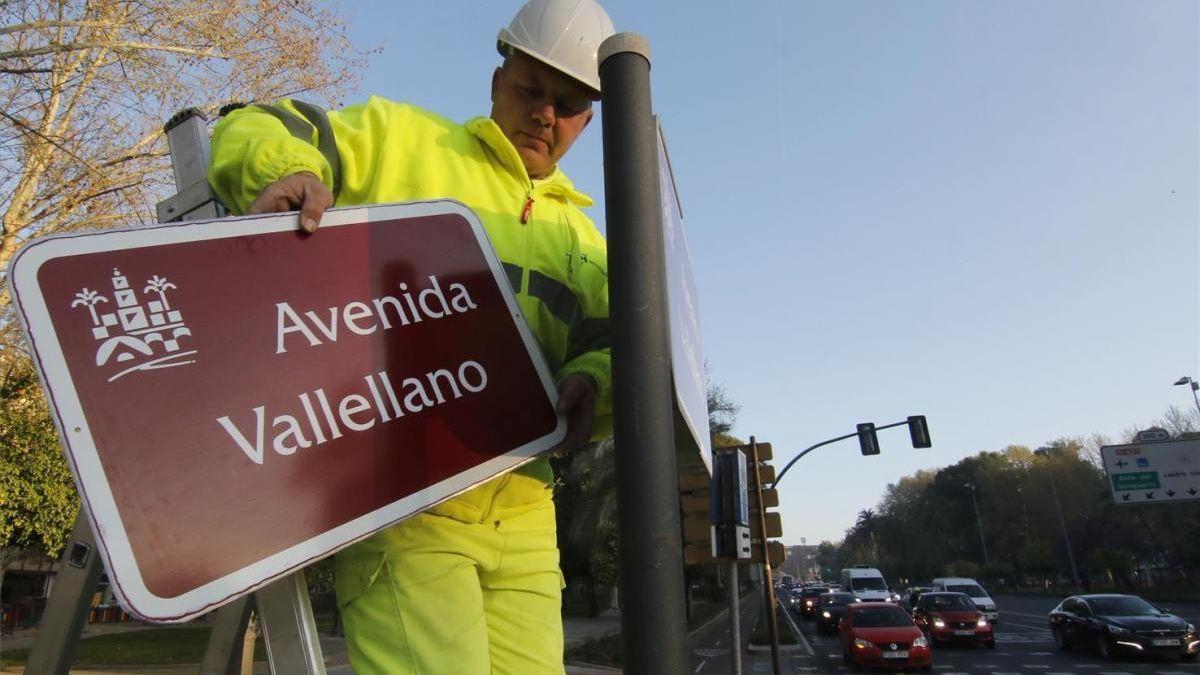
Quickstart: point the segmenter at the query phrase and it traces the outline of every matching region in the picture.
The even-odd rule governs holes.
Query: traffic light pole
[[[856,432],[820,442],[805,449],[787,463],[779,473],[771,486],[773,488],[777,487],[779,483],[787,472],[797,461],[808,453],[817,448],[839,441],[855,437],[860,434]],[[891,424],[875,427],[875,431],[901,426],[910,424],[907,420]]]
[[[755,437],[750,436],[750,446],[755,475],[755,487],[758,505],[758,518],[763,550],[764,588],[764,593],[770,631],[772,662],[774,675],[782,675],[779,653],[779,632],[776,608],[777,604],[775,595],[768,543],[766,537],[767,531],[761,474],[758,449]],[[735,643],[734,648],[739,648]]]

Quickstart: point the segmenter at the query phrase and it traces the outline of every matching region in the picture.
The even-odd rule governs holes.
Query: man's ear
[[[502,68],[498,67],[494,70],[491,85],[491,101],[495,102],[495,96],[500,84],[500,79],[502,76]]]

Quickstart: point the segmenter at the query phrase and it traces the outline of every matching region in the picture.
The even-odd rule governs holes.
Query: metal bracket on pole
[[[63,675],[68,672],[90,608],[92,598],[97,586],[102,568],[92,532],[86,514],[79,512],[72,534],[65,548],[56,577],[25,668],[25,673]]]

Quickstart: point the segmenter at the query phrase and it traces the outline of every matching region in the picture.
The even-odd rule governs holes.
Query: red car
[[[973,644],[982,644],[989,648],[995,648],[995,639],[992,625],[978,609],[969,596],[954,592],[927,592],[922,595],[913,610],[913,617],[916,624],[930,640],[931,644],[958,642]]]
[[[927,671],[932,669],[932,655],[928,640],[906,612],[896,604],[880,602],[850,604],[847,608],[839,625],[839,635],[843,650],[843,660],[858,667],[874,667],[917,668]]]

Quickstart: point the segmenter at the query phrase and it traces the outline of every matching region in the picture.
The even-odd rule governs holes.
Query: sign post
[[[1114,501],[1117,505],[1191,501],[1200,499],[1200,440],[1156,441],[1101,447],[1101,456]],[[1146,437],[1158,439],[1163,435],[1142,432]]]
[[[627,672],[636,675],[682,675],[689,671],[686,644],[686,618],[678,491],[671,487],[678,481],[675,446],[663,236],[658,175],[656,131],[651,107],[649,43],[639,35],[618,32],[601,43],[598,56],[602,88],[605,191],[608,219],[610,302],[613,340],[612,347],[614,434],[621,539],[620,572],[623,596],[629,600],[622,617]]]

